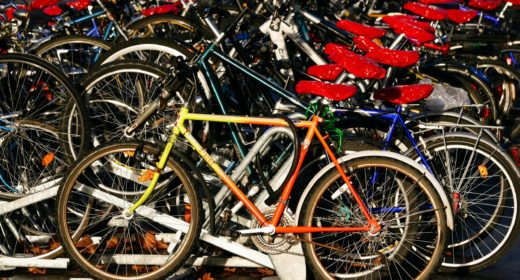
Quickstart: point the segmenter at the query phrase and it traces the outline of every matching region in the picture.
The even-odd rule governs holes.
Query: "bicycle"
[[[445,207],[445,194],[439,193],[436,181],[425,169],[408,159],[381,151],[369,152],[362,158],[346,162],[344,157],[337,159],[318,128],[323,120],[320,114],[328,102],[324,98],[319,112],[309,121],[301,120],[294,123],[286,118],[270,118],[199,114],[189,113],[186,107],[180,109],[178,119],[173,125],[174,130],[163,152],[147,144],[111,144],[97,149],[78,163],[70,172],[59,191],[58,217],[60,221],[59,230],[64,244],[73,258],[86,270],[97,277],[108,279],[139,277],[153,278],[162,276],[183,263],[189,255],[201,229],[201,200],[186,171],[168,156],[181,134],[224,183],[235,196],[255,218],[249,226],[236,233],[251,236],[258,250],[266,253],[290,248],[294,239],[304,244],[305,253],[315,274],[320,278],[328,277],[327,262],[336,260],[346,250],[337,248],[336,242],[323,239],[338,234],[333,232],[359,232],[348,236],[356,253],[349,255],[343,265],[331,269],[335,275],[344,278],[359,275],[379,275],[383,277],[399,273],[412,277],[425,277],[433,270],[440,259],[445,237],[445,226],[451,226],[451,211]],[[297,142],[293,143],[293,166],[276,208],[259,209],[224,171],[185,127],[185,121],[191,124],[197,121],[214,122],[231,125],[247,124],[263,126],[288,127],[294,132],[297,127],[307,132],[302,146]],[[325,176],[326,180],[305,189],[317,191],[302,198],[312,200],[303,208],[295,210],[302,216],[291,215],[292,211],[286,210],[286,204],[313,137],[318,139],[336,168]],[[342,213],[343,218],[325,217],[319,221],[311,219],[322,210],[314,208],[322,203],[322,195],[329,187],[334,189],[336,199],[345,196],[351,197],[341,202],[355,210],[339,205],[333,213]],[[186,85],[189,90],[193,85],[187,81],[190,77],[181,63],[173,78],[164,82],[160,100],[169,100],[171,95],[178,95]],[[155,113],[161,105],[154,100],[124,132],[130,136]],[[335,100],[345,99],[355,94],[355,88],[339,84],[337,96],[327,96]],[[371,240],[369,232],[378,231],[382,224],[388,234]],[[198,58],[205,59],[211,51],[219,55],[215,47],[222,36]],[[243,12],[223,33],[228,35],[244,14]],[[251,160],[250,152],[260,150],[257,142],[243,158]],[[269,88],[278,89],[274,83],[258,78]],[[232,176],[243,181],[241,174],[246,171],[245,167]],[[391,219],[380,224],[374,220],[373,214],[380,219]],[[304,238],[293,239],[294,234],[304,234]],[[211,240],[207,232],[203,231],[204,240]],[[361,243],[372,244],[361,248]],[[269,233],[278,233],[270,239]],[[293,132],[294,139],[298,139],[297,133]],[[330,226],[324,231],[322,225]]]
[[[397,154],[393,160],[379,156],[378,151],[363,159],[346,163],[348,168],[340,164],[318,128],[323,119],[315,115],[312,120],[295,122],[294,127],[306,130],[306,136],[298,155],[298,163],[287,184],[274,211],[261,212],[221,168],[184,126],[185,121],[204,121],[271,126],[293,126],[284,119],[200,114],[189,113],[187,108],[182,107],[173,132],[159,158],[151,146],[140,144],[114,144],[98,149],[84,158],[72,170],[59,191],[58,202],[59,231],[64,245],[75,260],[85,269],[97,277],[108,279],[133,276],[156,278],[181,265],[189,256],[195,240],[200,234],[202,206],[197,189],[193,188],[187,173],[168,157],[177,139],[181,134],[256,219],[252,229],[238,230],[240,234],[256,236],[269,244],[269,234],[280,243],[289,242],[290,235],[303,234],[304,238],[294,239],[303,243],[306,256],[316,276],[321,278],[330,277],[329,273],[345,277],[350,273],[368,274],[403,273],[410,277],[426,278],[441,258],[446,224],[443,204],[425,176],[407,164]],[[337,169],[326,174],[321,182],[314,187],[307,205],[302,212],[302,225],[296,226],[285,210],[291,191],[311,142],[315,136]],[[168,263],[153,263],[161,266],[154,272],[148,267],[138,270],[116,264],[127,261],[133,256],[120,256],[136,252],[143,260],[146,254],[160,254],[177,245],[175,255],[167,257]],[[330,273],[325,267],[339,258],[338,254],[345,254],[356,260],[345,260],[344,267]],[[336,242],[351,235],[364,236],[348,245],[357,253],[349,254],[347,249],[337,247]],[[171,212],[177,214],[174,225],[168,225],[153,217],[167,216]],[[327,205],[332,207],[325,211],[344,214],[333,217],[315,218]],[[354,186],[362,180],[361,174],[371,176],[368,187]],[[355,247],[364,242],[372,242],[377,248],[362,250]],[[393,233],[367,241],[362,239],[388,231]],[[350,233],[333,241],[320,241],[340,233]],[[165,241],[168,235],[175,235],[178,244]],[[152,220],[138,224],[141,218],[133,220],[139,215]],[[412,260],[421,264],[409,267],[406,263]],[[377,238],[390,239],[377,246]],[[340,198],[339,205],[328,199],[330,194],[333,200]],[[163,171],[167,174],[165,179],[159,180]],[[138,185],[136,181],[145,182],[149,186]],[[136,248],[132,242],[140,243],[141,249]],[[154,241],[159,247],[149,248]],[[168,184],[175,184],[176,188],[170,188]],[[156,159],[159,164],[150,166]],[[346,217],[354,216],[355,222]],[[132,252],[124,248],[133,247]],[[120,175],[112,178],[109,174]],[[127,265],[137,265],[130,261]]]

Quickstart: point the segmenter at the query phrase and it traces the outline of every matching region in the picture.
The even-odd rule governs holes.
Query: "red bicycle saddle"
[[[342,84],[333,84],[328,82],[312,81],[304,81],[297,82],[296,89],[297,94],[310,94],[320,96],[336,101],[341,101],[347,99],[351,97],[356,93],[357,89],[355,86],[351,86]]]
[[[385,88],[375,91],[373,98],[379,100],[383,100],[395,104],[407,104],[414,103],[421,100],[426,98],[430,95],[433,90],[433,86],[428,84],[416,84],[412,85],[403,85]]]
[[[66,2],[65,5],[78,11],[82,10],[86,8],[91,4],[91,0],[73,0],[75,1]]]
[[[419,0],[420,3],[425,4],[431,5],[448,4],[459,4],[463,2],[463,0]]]
[[[430,22],[422,21],[417,20],[417,18],[413,16],[403,15],[394,15],[392,16],[386,16],[382,18],[383,22],[387,23],[390,27],[397,26],[404,24],[407,24],[426,30],[424,31],[433,32],[436,30],[430,25]]]
[[[469,6],[476,9],[483,10],[493,10],[497,8],[502,4],[502,0],[471,0],[468,2],[468,6]]]
[[[365,56],[379,63],[390,66],[397,67],[407,67],[411,66],[415,64],[419,61],[420,57],[418,52],[416,51],[395,50],[384,48],[379,48],[368,52]]]
[[[420,58],[419,53],[415,51],[411,51],[395,50],[390,49],[381,47],[368,38],[364,36],[356,36],[353,41],[356,47],[368,53],[365,56],[379,63],[395,67],[408,67],[418,62]]]
[[[441,8],[420,3],[416,2],[408,2],[403,6],[404,8],[405,9],[422,17],[429,20],[441,20],[445,19],[447,15],[447,11]]]
[[[33,9],[41,9],[55,5],[60,1],[58,0],[33,0],[30,5],[30,8]]]
[[[57,5],[54,5],[50,6],[43,8],[43,13],[50,16],[57,16],[63,13],[63,9],[62,9]]]
[[[308,68],[307,70],[307,74],[318,78],[322,80],[324,80],[331,81],[336,79],[343,70],[343,69],[340,65],[334,64],[327,64],[323,65],[314,65]]]
[[[456,23],[461,24],[466,23],[470,21],[475,18],[478,14],[478,11],[474,10],[469,10],[453,9],[449,9],[447,14],[447,18]]]
[[[369,38],[364,36],[355,36],[353,40],[355,47],[366,52],[372,51],[373,50],[383,48],[377,44]]]
[[[172,4],[167,4],[155,7],[143,9],[141,13],[145,16],[150,16],[156,14],[160,14],[171,13],[169,12],[176,14],[180,11],[182,10],[183,6],[181,1],[179,1]]]
[[[378,65],[377,63],[370,59],[363,56],[357,54],[349,50],[344,46],[338,44],[332,43],[328,43],[325,47],[324,51],[329,57],[333,62],[339,65],[350,73],[359,78],[370,79],[380,79],[384,78],[386,74],[386,70]]]
[[[424,29],[417,26],[413,24],[408,20],[388,20],[390,19],[385,20],[386,16],[383,19],[396,33],[400,34],[404,34],[408,39],[416,42],[422,44],[431,41],[435,39],[435,35]]]
[[[337,27],[353,34],[358,35],[366,36],[370,38],[379,38],[385,35],[386,34],[386,30],[370,26],[352,21],[348,20],[341,20],[336,23],[336,27]]]

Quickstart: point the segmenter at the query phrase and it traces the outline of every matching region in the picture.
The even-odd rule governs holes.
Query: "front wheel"
[[[376,278],[385,279],[394,277],[423,279],[430,275],[441,260],[446,234],[446,219],[443,205],[431,182],[422,174],[407,164],[388,158],[372,156],[350,160],[342,165],[371,214],[383,228],[376,235],[367,232],[339,233],[308,233],[303,235],[303,248],[309,265],[317,279],[371,279]],[[344,183],[338,171],[334,169],[323,175],[308,196],[301,220],[304,226],[323,227],[362,227],[367,225],[366,219],[361,212],[360,208],[348,192],[339,192]]]
[[[189,256],[195,242],[200,234],[202,220],[201,213],[202,205],[199,194],[186,171],[173,158],[168,161],[153,192],[143,204],[132,215],[127,211],[130,205],[134,204],[143,193],[152,178],[154,167],[160,156],[161,150],[145,144],[135,143],[119,143],[105,146],[90,153],[70,171],[58,193],[58,227],[63,244],[71,256],[82,268],[95,277],[101,279],[157,279],[165,276],[182,265]]]

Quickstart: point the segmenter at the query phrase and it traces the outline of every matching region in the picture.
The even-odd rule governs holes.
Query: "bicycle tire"
[[[92,136],[94,145],[98,145],[113,140],[121,140],[125,138],[124,133],[124,128],[129,125],[136,116],[145,109],[145,106],[155,98],[151,93],[156,92],[161,83],[167,76],[167,70],[152,64],[149,64],[137,61],[118,61],[104,65],[99,68],[91,75],[86,78],[83,84],[84,94],[88,101],[88,110],[92,126],[93,134]],[[157,136],[157,129],[162,128],[162,136],[166,135],[166,122],[161,126],[153,129],[153,122],[138,131],[134,137],[141,139],[152,139]],[[154,115],[152,119],[159,122],[162,117],[167,116],[171,110],[168,109],[159,114]]]
[[[90,131],[83,100],[69,81],[56,67],[35,56],[26,54],[7,54],[0,57],[1,72],[0,83],[0,92],[3,112],[15,110],[17,105],[27,104],[27,107],[19,107],[28,111],[13,120],[18,129],[10,136],[2,135],[2,147],[10,146],[8,154],[12,158],[1,156],[17,169],[22,168],[21,172],[13,172],[27,179],[21,180],[6,177],[4,165],[2,163],[3,184],[0,199],[11,201],[58,184],[63,174],[76,158],[82,155],[88,147]],[[30,259],[53,258],[62,253],[62,248],[57,243],[51,244],[55,231],[53,199],[47,199],[1,215],[3,222],[10,220],[8,230],[2,232],[1,243],[21,240],[25,241],[8,244],[12,250],[2,250],[2,256]],[[4,188],[8,183],[25,182],[18,192],[6,192]],[[30,150],[29,156],[24,158],[23,151],[8,143]],[[76,108],[74,115],[68,115],[70,106]],[[13,76],[21,77],[19,81],[11,80]],[[48,240],[40,242],[42,236]],[[40,104],[31,108],[30,104]],[[24,133],[19,138],[16,133]],[[23,155],[13,158],[17,154]]]
[[[71,35],[67,36],[55,37],[36,48],[32,53],[57,66],[69,77],[75,80],[78,80],[88,73],[102,53],[108,51],[111,47],[111,45],[103,40],[88,36],[78,35]]]
[[[15,98],[32,98],[31,103],[26,104],[39,107],[30,108],[28,112],[17,119],[38,127],[50,127],[58,133],[57,146],[54,152],[53,159],[60,159],[60,161],[52,161],[62,167],[54,166],[51,172],[61,172],[87,149],[90,141],[90,129],[83,98],[77,93],[76,89],[58,68],[35,56],[26,54],[7,54],[0,57],[1,73],[0,81],[4,84],[0,87],[0,94],[3,100],[4,112],[23,110],[26,108],[8,108],[10,104],[15,107],[24,103],[19,100],[15,102]],[[3,187],[0,196],[7,199],[18,198],[24,194],[18,195],[11,191],[7,193]],[[28,141],[43,141],[43,139],[34,136],[22,138]],[[24,78],[18,82],[12,81],[16,75]],[[35,171],[41,169],[34,165],[27,170]],[[76,108],[74,115],[70,114],[69,107]],[[32,149],[37,148],[33,145],[24,145]],[[24,96],[23,92],[32,94]],[[26,189],[20,193],[27,193]],[[38,182],[35,178],[33,183]],[[10,151],[11,156],[14,151]],[[54,151],[50,148],[49,152]]]
[[[503,119],[507,117],[516,100],[516,91],[520,86],[520,75],[516,69],[499,60],[492,60],[488,59],[486,60],[478,60],[475,66],[475,68],[484,73],[489,81],[487,82],[491,88],[495,89],[497,93],[500,118]]]
[[[162,151],[147,144],[139,143],[112,143],[94,150],[75,165],[61,186],[58,195],[58,226],[61,239],[70,256],[86,271],[98,279],[158,279],[163,278],[183,264],[189,256],[200,234],[202,223],[202,204],[199,192],[192,184],[190,175],[171,156],[162,172],[164,181],[160,182],[144,206],[157,211],[159,215],[178,215],[176,222],[182,221],[180,227],[186,227],[182,230],[170,231],[175,225],[166,226],[137,211],[129,220],[120,219],[117,213],[125,211],[120,206],[112,205],[105,209],[109,201],[102,199],[108,195],[132,204],[141,196],[128,195],[137,189],[143,189],[143,184],[124,176],[139,176],[155,164]],[[83,192],[79,187],[87,186],[103,193],[99,196],[91,196],[88,191]],[[110,188],[102,187],[107,180],[113,180]],[[105,162],[107,169],[96,164],[100,162]],[[142,266],[138,261],[149,261]],[[101,235],[101,239],[96,242],[97,234]],[[127,265],[117,263],[127,261]],[[122,226],[123,234],[119,232]],[[118,173],[120,169],[125,171]],[[94,216],[99,213],[99,217]],[[132,250],[126,248],[130,246]]]
[[[518,175],[518,170],[507,154],[503,153],[494,143],[490,143],[483,139],[476,141],[477,137],[462,133],[447,133],[447,134],[424,139],[424,144],[419,148],[427,150],[433,170],[440,181],[444,183],[447,194],[451,196],[456,191],[460,196],[460,207],[459,212],[455,214],[455,229],[448,238],[448,245],[441,269],[450,272],[459,271],[472,272],[480,270],[498,261],[511,247],[519,231],[518,206],[518,183],[520,179]],[[468,173],[459,173],[457,167],[464,167],[465,162],[458,162],[459,158],[472,159],[467,153],[476,154],[475,163]],[[452,176],[447,175],[439,170],[445,162],[453,167]],[[461,188],[454,191],[449,189],[451,179]],[[482,175],[480,168],[485,165],[486,175]],[[464,155],[459,157],[464,149]],[[418,162],[420,159],[413,156]],[[499,176],[498,180],[492,180]],[[435,157],[439,161],[434,161]],[[463,176],[469,174],[467,178]]]
[[[317,279],[330,279],[334,278],[349,279],[386,278],[401,273],[401,277],[423,279],[432,273],[442,258],[446,231],[446,219],[442,202],[431,183],[417,170],[394,159],[374,156],[355,159],[341,164],[349,175],[354,185],[358,185],[357,172],[364,168],[386,168],[400,174],[401,183],[407,182],[411,184],[399,187],[400,191],[411,195],[401,195],[405,200],[412,196],[413,203],[407,202],[405,209],[407,214],[417,213],[418,217],[413,219],[413,226],[407,224],[406,237],[387,244],[383,242],[384,236],[379,235],[382,243],[378,245],[376,239],[372,249],[368,250],[367,255],[363,255],[358,247],[348,247],[345,251],[354,248],[355,252],[350,257],[342,255],[331,258],[331,261],[338,262],[345,260],[345,264],[334,264],[326,261],[332,254],[321,257],[315,248],[320,246],[310,242],[318,242],[323,237],[331,237],[336,234],[330,233],[316,238],[316,234],[304,234],[304,239],[311,241],[302,243],[307,260],[312,272]],[[315,184],[307,197],[301,216],[301,225],[310,226],[317,226],[314,218],[318,208],[332,205],[332,201],[326,199],[327,203],[321,203],[320,200],[328,189],[339,177],[337,170],[333,169],[324,174],[319,181]],[[358,263],[359,267],[368,266],[371,258],[379,268],[371,272],[365,273],[361,272],[349,274],[349,268],[354,270],[355,264],[348,268],[346,263],[355,259]],[[418,245],[406,245],[412,237],[417,238],[422,242],[431,241],[434,246],[427,250]],[[409,268],[402,264],[412,260],[417,261],[422,259],[425,263],[418,269]],[[433,217],[423,213],[419,214],[419,208],[426,205],[426,201],[431,205]],[[335,243],[344,249],[347,237],[356,239],[356,233],[350,233]],[[374,199],[371,203],[368,197],[364,197],[368,207],[381,207]],[[363,196],[369,188],[362,185],[357,191]],[[327,269],[333,266],[344,271],[333,273]],[[359,240],[366,238],[369,243],[369,237],[363,232]],[[342,205],[349,206],[345,199],[340,199]],[[334,247],[334,243],[328,244],[324,250]],[[434,231],[433,235],[426,234],[428,229]],[[417,226],[422,218],[426,224]],[[438,222],[430,223],[428,218],[434,219]],[[326,216],[321,219],[316,219],[316,221],[326,221]],[[393,266],[382,269],[382,264]],[[331,208],[332,213],[342,213]],[[336,220],[336,227],[342,224]],[[350,209],[352,218],[355,212]],[[387,257],[384,253],[393,253]],[[340,220],[346,218],[338,216]],[[396,201],[390,204],[395,206]],[[395,195],[395,189],[391,195]],[[354,222],[351,226],[357,226]],[[405,218],[407,222],[412,221]],[[395,218],[399,219],[396,213]],[[417,197],[413,198],[416,193]],[[401,203],[397,204],[402,207]],[[368,255],[370,252],[373,256]],[[368,260],[365,264],[364,260]]]

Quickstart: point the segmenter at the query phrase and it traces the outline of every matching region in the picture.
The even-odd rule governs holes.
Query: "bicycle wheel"
[[[489,87],[495,91],[497,95],[500,117],[504,118],[508,116],[510,110],[513,106],[516,98],[516,91],[520,86],[520,74],[512,67],[498,60],[479,60],[475,66],[475,68],[485,75]]]
[[[82,100],[65,76],[57,69],[41,59],[30,55],[10,54],[0,56],[0,127],[0,199],[11,201],[29,194],[55,187],[60,183],[63,174],[70,165],[87,147],[89,139],[89,129],[85,110]],[[53,198],[36,201],[30,205],[2,214],[0,228],[0,253],[2,257],[29,258],[54,258],[63,251],[55,236],[56,226]],[[69,108],[75,108],[75,112],[71,113]]]
[[[153,93],[157,91],[161,82],[167,75],[165,70],[159,67],[134,61],[128,62],[123,61],[108,64],[100,68],[84,82],[84,93],[87,97],[93,133],[92,138],[95,146],[113,140],[120,140],[125,137],[124,130],[146,107],[155,97]],[[140,139],[147,139],[152,142],[154,137],[158,137],[157,129],[164,129],[162,136],[166,135],[166,125],[170,123],[170,119],[164,118],[172,111],[167,108],[164,112],[154,115],[149,123],[133,137]],[[170,115],[172,119],[174,115]]]
[[[452,198],[455,218],[455,227],[448,239],[448,246],[441,268],[448,271],[475,271],[480,270],[496,262],[510,248],[518,233],[518,185],[520,181],[516,168],[507,155],[501,151],[495,144],[464,133],[448,133],[444,135],[424,139],[424,144],[420,146],[428,157],[430,166],[440,182],[444,185],[447,194]]]
[[[373,236],[365,232],[343,233],[312,233],[304,234],[303,248],[312,271],[317,279],[329,279],[334,278],[346,279],[403,278],[426,279],[433,271],[441,259],[444,246],[446,230],[446,219],[443,205],[437,193],[429,181],[420,172],[404,163],[388,158],[378,157],[374,155],[349,161],[342,164],[350,177],[352,182],[371,213],[382,226],[382,230]],[[340,226],[349,227],[366,226],[366,220],[352,197],[346,192],[337,192],[344,183],[336,169],[325,174],[314,187],[307,198],[302,214],[302,226]]]
[[[89,72],[91,68],[101,55],[103,53],[109,50],[111,46],[102,40],[88,36],[74,35],[53,38],[49,41],[43,44],[33,51],[33,53],[61,69],[65,75],[73,80],[77,81]]]
[[[58,193],[58,225],[63,244],[73,259],[84,269],[95,277],[102,279],[157,279],[165,276],[173,270],[181,266],[189,256],[195,242],[200,234],[202,219],[202,204],[198,191],[192,184],[190,177],[175,160],[170,159],[161,173],[161,177],[154,191],[144,204],[131,215],[122,216],[130,206],[137,201],[151,179],[149,173],[159,159],[161,150],[142,143],[116,143],[97,149],[88,155],[75,166],[66,178]]]
[[[80,154],[86,149],[89,142],[89,129],[85,110],[82,100],[65,76],[56,68],[44,61],[32,55],[10,54],[0,56],[0,159],[0,196],[7,198],[17,198],[27,193],[46,188],[52,186],[74,160]],[[70,112],[70,108],[75,108],[74,112]]]
[[[201,27],[195,24],[186,18],[170,14],[158,14],[142,18],[130,24],[126,27],[128,31],[128,38],[157,38],[185,43],[186,45],[190,46],[199,41],[204,37],[211,39],[211,33],[207,32]],[[116,39],[119,43],[122,42],[122,38]]]

